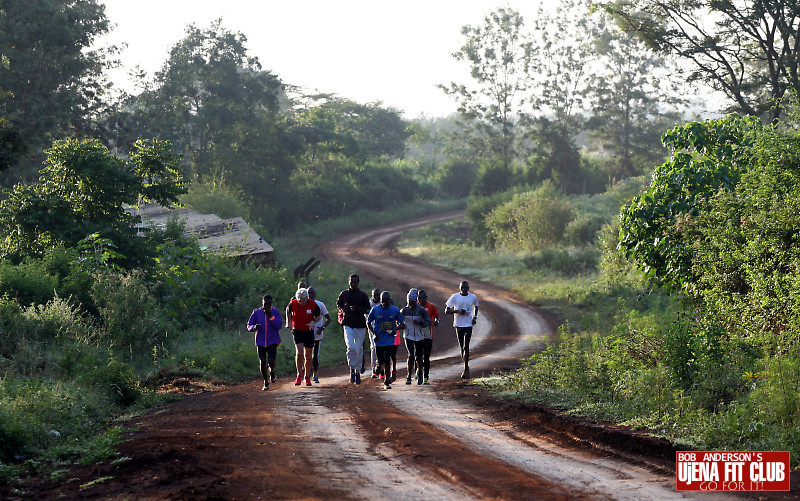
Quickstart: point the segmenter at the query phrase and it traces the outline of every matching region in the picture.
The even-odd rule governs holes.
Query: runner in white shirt
[[[321,301],[316,299],[316,289],[313,287],[309,287],[308,291],[310,299],[316,302],[320,309],[321,318],[317,323],[314,330],[314,342],[312,356],[312,371],[313,377],[312,379],[314,383],[319,383],[318,375],[319,361],[319,354],[320,344],[323,339],[325,328],[330,324],[331,320],[329,313],[325,304]]]
[[[454,294],[447,300],[446,305],[445,313],[454,315],[453,324],[455,328],[460,347],[462,360],[464,368],[460,378],[467,379],[470,377],[469,370],[469,344],[471,337],[473,326],[476,324],[478,315],[478,299],[474,294],[469,292],[469,283],[463,280],[460,285],[460,292]]]

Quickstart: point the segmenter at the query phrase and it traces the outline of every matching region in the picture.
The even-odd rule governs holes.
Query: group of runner
[[[386,390],[396,379],[396,356],[398,347],[403,337],[408,352],[406,384],[410,385],[415,377],[418,385],[429,384],[430,361],[435,327],[439,324],[440,315],[435,305],[428,300],[426,290],[411,288],[406,295],[406,303],[402,308],[395,306],[389,291],[373,290],[371,298],[359,288],[360,278],[356,273],[348,277],[349,285],[337,298],[338,319],[343,328],[351,383],[361,385],[361,376],[366,370],[365,339],[369,333],[372,378],[381,379]],[[332,322],[326,304],[316,299],[316,289],[301,281],[295,294],[285,309],[286,327],[291,329],[296,350],[295,361],[297,372],[295,385],[318,383],[319,349],[326,327]],[[264,384],[261,390],[266,390],[277,380],[275,374],[277,347],[281,341],[279,331],[282,326],[280,311],[273,307],[273,298],[266,294],[262,299],[262,307],[253,311],[247,325],[248,330],[255,333],[255,340]],[[469,289],[469,283],[463,280],[459,287],[460,291],[449,298],[444,313],[454,315],[454,325],[459,343],[463,365],[462,378],[469,378],[469,345],[473,327],[478,319],[478,299]]]

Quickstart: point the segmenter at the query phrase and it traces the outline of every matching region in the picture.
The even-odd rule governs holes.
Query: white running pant
[[[355,328],[347,326],[343,326],[344,334],[344,338],[347,348],[346,354],[348,363],[351,369],[360,372],[363,361],[364,339],[365,341],[366,328]]]

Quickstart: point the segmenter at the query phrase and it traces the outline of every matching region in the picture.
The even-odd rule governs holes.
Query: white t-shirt
[[[466,310],[465,314],[454,313],[453,326],[456,327],[469,327],[473,326],[472,319],[474,312],[474,307],[478,307],[478,299],[473,293],[469,292],[465,295],[463,295],[459,292],[452,295],[446,302],[446,306],[456,310]]]
[[[326,315],[328,315],[328,311],[324,303],[319,300],[315,300],[320,309],[320,321],[316,324],[314,332],[314,340],[319,341],[323,340],[324,332],[321,328],[325,323],[326,319]]]

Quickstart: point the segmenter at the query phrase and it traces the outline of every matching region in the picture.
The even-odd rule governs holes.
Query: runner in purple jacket
[[[260,362],[260,369],[264,382],[262,390],[268,390],[271,382],[276,382],[276,368],[277,348],[281,341],[279,331],[282,326],[282,320],[279,309],[272,307],[273,299],[269,294],[262,297],[262,307],[253,311],[247,325],[248,331],[255,332],[255,342]]]

